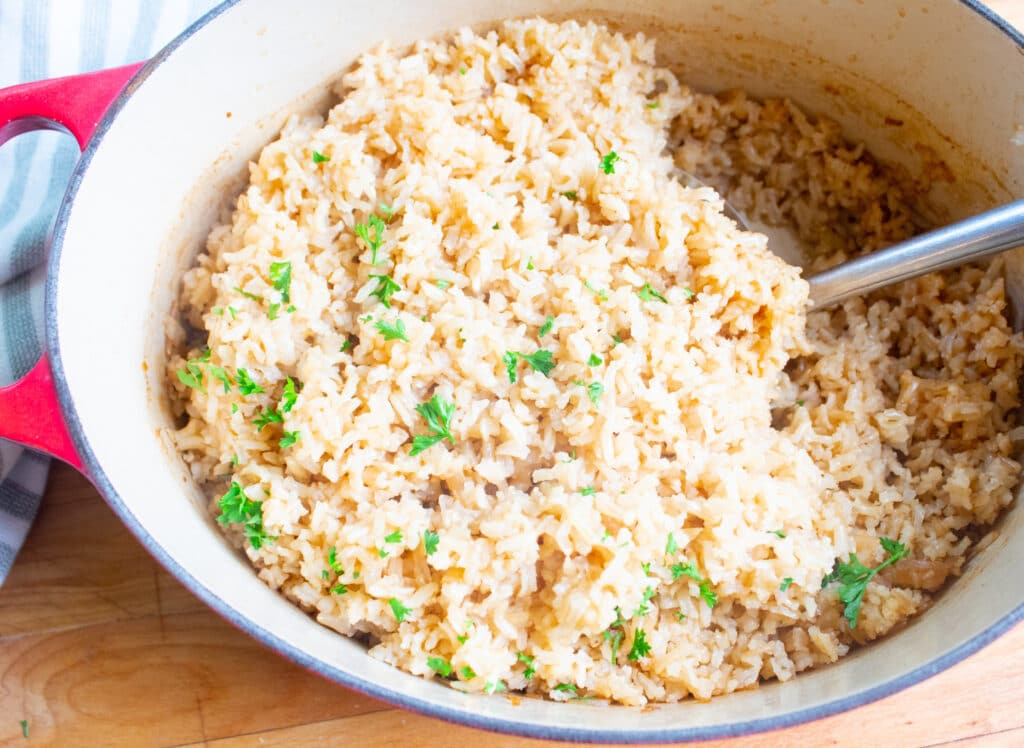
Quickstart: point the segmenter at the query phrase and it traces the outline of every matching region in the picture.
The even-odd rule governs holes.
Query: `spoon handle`
[[[843,263],[809,278],[811,310],[825,308],[845,299],[902,281],[1008,250],[1024,244],[1024,199],[1009,204],[919,236],[865,256]]]

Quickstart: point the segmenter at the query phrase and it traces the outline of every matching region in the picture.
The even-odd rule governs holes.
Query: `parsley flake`
[[[682,622],[686,619],[686,614],[680,611],[677,611],[673,614],[677,621]]]
[[[710,580],[705,579],[700,582],[699,589],[699,593],[702,598],[707,604],[709,608],[713,608],[717,605],[718,601],[717,595],[712,588]]]
[[[228,306],[228,311],[232,319],[233,320],[237,319],[237,310],[232,306]]]
[[[19,724],[20,724],[21,729],[24,740],[29,738],[29,724],[27,720],[21,720]]]
[[[521,651],[517,652],[517,661],[521,662],[527,666],[523,674],[526,680],[530,680],[536,672],[533,666],[535,658],[532,656],[528,655]]]
[[[667,537],[665,552],[666,555],[671,555],[677,552],[679,549],[677,542],[674,537],[674,534],[670,532]]]
[[[407,608],[397,599],[392,597],[387,601],[396,619],[399,623],[403,622],[412,611],[411,609]]]
[[[394,324],[389,323],[385,320],[381,320],[375,323],[376,330],[383,336],[386,341],[402,340],[409,343],[404,323],[399,317]]]
[[[281,413],[275,409],[271,408],[258,411],[252,425],[257,427],[258,432],[271,423],[283,423],[283,417]]]
[[[186,368],[177,370],[178,379],[189,388],[197,389],[205,395],[206,391],[202,384],[202,370],[197,360],[186,361]]]
[[[452,671],[452,667],[450,663],[443,658],[431,656],[427,660],[427,666],[437,674],[443,677],[449,677]]]
[[[667,299],[659,292],[651,287],[649,283],[645,283],[643,287],[637,293],[638,297],[643,301],[654,301],[656,300],[666,304],[668,303]]]
[[[292,269],[291,262],[287,261],[283,262],[271,262],[269,274],[274,289],[280,292],[282,303],[290,303],[290,287],[292,276]]]
[[[238,286],[235,286],[233,290],[237,291],[243,296],[250,299],[260,303],[264,300],[262,296],[250,293]]]
[[[297,430],[295,431],[285,431],[283,436],[279,441],[279,447],[284,448],[291,447],[301,440],[301,432]]]
[[[655,109],[659,108],[660,104],[660,102],[656,100],[652,102],[648,102],[645,104],[646,108],[651,109]]]
[[[800,399],[796,401],[796,405],[800,407],[804,407],[806,403],[805,400]]]
[[[648,605],[649,601],[657,594],[653,587],[647,586],[644,591],[642,599],[634,613],[634,616],[641,617],[647,615],[650,609]]]
[[[580,491],[581,495],[586,496],[591,496],[595,494],[596,490],[594,486],[588,486]]]
[[[387,204],[383,202],[378,202],[378,207],[381,212],[384,216],[384,218],[390,220],[394,214],[393,208]]]
[[[699,582],[703,582],[703,578],[694,564],[687,562],[685,563],[675,563],[670,566],[670,570],[673,581],[676,581],[684,576],[686,576]]]
[[[395,293],[402,290],[402,287],[389,276],[380,274],[371,274],[369,277],[377,279],[377,287],[369,294],[377,299],[387,308],[391,308],[390,298]]]
[[[403,536],[401,530],[396,530],[384,537],[384,543],[399,543],[403,541]]]
[[[355,345],[351,339],[346,339],[342,345],[339,349],[339,352],[344,353],[351,349]]]
[[[262,502],[254,501],[248,498],[238,482],[232,481],[230,488],[217,502],[221,512],[217,518],[218,522],[223,525],[234,524],[242,524],[244,535],[254,549],[260,549],[264,543],[274,539],[266,534],[263,526],[262,513]]]
[[[458,672],[466,679],[473,679],[477,677],[475,671],[468,665],[461,668]]]
[[[625,620],[622,615],[621,608],[616,606],[614,610],[616,614],[616,618],[602,634],[603,640],[610,642],[610,663],[615,664],[620,646],[624,636],[624,628]]]
[[[443,399],[440,395],[435,394],[430,401],[416,406],[416,410],[426,422],[432,434],[414,436],[412,442],[411,456],[415,456],[444,439],[448,439],[453,445],[455,441],[450,430],[455,408],[454,403]]]
[[[570,683],[561,683],[556,685],[553,690],[556,691],[568,693],[577,694],[577,688],[574,684]]]
[[[330,161],[330,157],[324,155],[318,151],[314,150],[312,155],[313,163],[318,164]]]
[[[794,580],[790,577],[786,577],[780,585],[780,591],[786,591],[792,584]]]
[[[224,388],[224,392],[228,393],[233,383],[232,379],[222,367],[215,366],[211,364],[208,367],[209,372],[214,379],[221,382]]]
[[[600,165],[601,171],[607,175],[615,174],[615,165],[619,160],[619,156],[614,150],[602,157]]]
[[[848,562],[844,563],[837,559],[833,571],[823,580],[822,588],[835,581],[841,582],[838,592],[840,601],[844,604],[844,617],[848,620],[851,630],[855,628],[867,586],[871,579],[882,569],[908,556],[910,551],[906,546],[892,539],[881,537],[880,542],[887,555],[886,559],[878,566],[872,569],[864,566],[854,553],[850,553]]]
[[[589,357],[587,362],[588,366],[593,367],[600,366],[603,362],[602,358],[592,352]]]
[[[645,630],[637,628],[635,632],[632,646],[627,656],[628,661],[636,661],[648,655],[651,650],[651,645],[647,642]]]
[[[335,594],[342,595],[347,593],[348,589],[346,585],[342,583],[339,583],[330,588],[330,593]]]
[[[584,282],[584,287],[588,289],[598,297],[599,303],[603,301],[607,301],[609,297],[607,290],[601,289],[597,289],[589,280]]]
[[[488,681],[485,685],[485,693],[489,695],[507,690],[506,684],[500,680],[495,681]]]
[[[286,380],[281,400],[280,409],[282,413],[290,412],[295,406],[297,399],[297,392],[294,380],[289,376]]]
[[[517,382],[516,369],[519,360],[526,361],[532,369],[541,373],[546,377],[550,377],[550,372],[555,368],[552,351],[541,349],[530,355],[512,351],[506,351],[502,358],[510,383]]]
[[[787,535],[785,531],[781,529],[776,529],[778,530],[769,531],[776,536],[781,539],[786,539]]]
[[[548,315],[539,330],[538,335],[538,339],[549,333],[552,329],[554,325],[554,316]]]
[[[587,394],[592,403],[596,406],[598,406],[600,398],[604,392],[604,387],[602,383],[594,381],[587,385]]]
[[[330,547],[328,554],[328,564],[335,574],[341,577],[344,573],[339,560],[337,558],[337,552],[335,547]]]
[[[355,233],[371,251],[371,265],[376,266],[380,264],[384,260],[378,260],[378,253],[383,241],[383,236],[386,226],[383,220],[375,214],[371,214],[366,223],[358,223],[354,225],[353,229]]]
[[[534,266],[532,261],[532,257],[528,257],[527,267],[526,265],[527,270],[534,270]]]
[[[435,284],[439,289],[444,290],[451,286],[451,282],[447,280],[440,279],[435,280]]]
[[[687,287],[683,287],[683,292],[685,299],[689,301],[695,298],[696,294],[693,290]]]
[[[429,530],[424,530],[423,537],[424,549],[427,556],[434,554],[438,550],[439,538],[439,533]]]
[[[577,191],[565,191],[560,194],[573,202],[578,199],[578,195]]]
[[[247,370],[243,368],[238,368],[236,374],[238,382],[239,392],[243,395],[259,394],[265,391],[253,381]]]

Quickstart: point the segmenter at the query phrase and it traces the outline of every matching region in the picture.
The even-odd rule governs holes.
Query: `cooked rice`
[[[175,440],[214,503],[233,477],[262,508],[263,526],[275,539],[254,550],[234,524],[227,529],[267,583],[341,633],[368,637],[371,655],[421,676],[434,677],[428,657],[450,662],[454,686],[469,691],[524,690],[562,700],[585,694],[628,704],[710,697],[835,660],[921,611],[948,576],[958,575],[978,532],[1010,504],[1020,470],[1011,443],[1024,345],[1004,319],[1005,296],[999,263],[933,275],[805,317],[808,284],[769,251],[765,237],[737,229],[712,189],[686,189],[672,178],[675,163],[713,182],[748,214],[795,227],[821,265],[913,234],[910,204],[922,188],[843,140],[835,123],[806,116],[790,102],[697,94],[655,63],[654,42],[585,24],[513,21],[481,36],[465,30],[406,52],[383,46],[365,55],[339,86],[340,102],[325,118],[294,116],[254,164],[231,223],[215,228],[179,299],[192,349],[174,331],[167,373],[184,423]],[[852,551],[871,566],[883,560],[880,536],[908,544],[912,555],[870,583],[856,629],[850,630],[834,588],[821,590],[822,578]],[[230,377],[244,367],[265,392],[244,396],[206,375],[204,388],[186,388],[175,373],[205,348]],[[429,430],[415,408],[436,393],[455,403],[452,437],[412,457],[410,439]],[[378,267],[353,227],[391,207]],[[295,408],[260,431],[252,423],[258,411],[279,406],[287,376],[302,383]],[[511,384],[502,355],[551,350],[550,378],[521,362]],[[271,287],[267,268],[280,260],[292,263],[290,313]],[[389,310],[371,295],[382,272],[399,282]],[[402,319],[410,341],[386,341],[373,325]],[[669,566],[688,561],[709,585],[685,575],[674,581]],[[627,656],[642,628],[651,651],[633,661]],[[620,156],[611,175],[599,167],[611,150]],[[424,553],[427,530],[438,533],[437,552]],[[302,434],[295,446],[278,447],[284,431]],[[668,302],[637,295],[647,283]],[[399,624],[391,598],[412,612]],[[587,384],[605,388],[593,403]],[[538,336],[549,314],[554,329]]]

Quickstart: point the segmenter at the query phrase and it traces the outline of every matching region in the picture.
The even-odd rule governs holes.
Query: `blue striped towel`
[[[0,87],[40,79],[90,71],[144,60],[217,3],[213,0],[1,0],[0,5]],[[0,386],[11,383],[29,371],[42,351],[46,237],[79,151],[71,136],[47,132],[26,134],[0,149]],[[31,526],[45,488],[50,459],[0,440],[0,585],[4,580]]]

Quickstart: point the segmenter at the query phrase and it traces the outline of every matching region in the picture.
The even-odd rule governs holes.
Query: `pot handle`
[[[0,145],[21,133],[42,129],[66,131],[71,134],[83,150],[109,106],[143,64],[137,64],[85,74],[33,82],[0,89]],[[59,458],[81,471],[83,466],[66,426],[55,388],[48,355],[44,353],[32,370],[18,382],[0,389],[0,438],[8,439]]]

